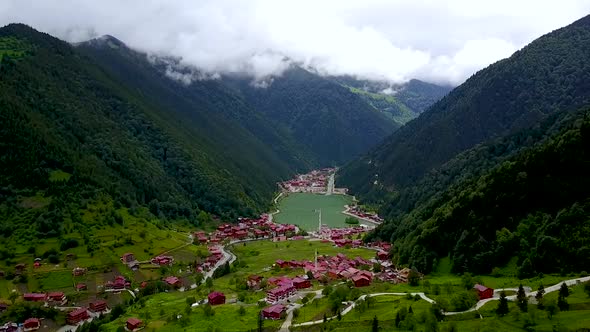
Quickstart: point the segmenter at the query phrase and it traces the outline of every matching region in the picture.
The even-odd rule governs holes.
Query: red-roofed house
[[[485,286],[478,284],[477,284],[473,287],[477,292],[480,300],[481,300],[489,298],[492,298],[494,290]]]
[[[280,268],[284,268],[289,267],[289,262],[285,262],[285,261],[278,259],[280,260],[276,260],[276,263]]]
[[[353,276],[351,279],[353,282],[355,287],[360,287],[369,286],[371,282],[370,278],[363,274],[359,274],[361,273],[358,274]]]
[[[82,307],[82,308],[77,309],[68,313],[66,318],[66,322],[70,325],[75,325],[82,321],[87,320],[85,319],[91,318],[90,317],[88,313],[87,308]]]
[[[46,294],[40,293],[25,293],[23,296],[24,300],[27,301],[37,302],[41,302],[45,301],[47,297]]]
[[[153,258],[152,257],[151,262],[152,264],[161,266],[166,265],[172,265],[174,258],[170,256],[157,256]]]
[[[269,303],[273,304],[287,299],[292,296],[296,294],[296,288],[292,285],[284,285],[267,291],[266,301]]]
[[[264,308],[262,311],[262,314],[263,318],[276,320],[277,319],[281,319],[284,315],[286,311],[286,307],[281,304],[277,304],[272,306]]]
[[[170,276],[165,278],[162,280],[168,284],[169,285],[178,288],[182,287],[182,280],[177,277],[173,276]]]
[[[224,304],[226,299],[225,295],[223,293],[219,292],[213,292],[208,295],[208,303],[211,305],[217,305]]]
[[[260,285],[263,279],[263,277],[258,275],[251,275],[248,277],[247,284],[250,289],[259,289],[260,287]]]
[[[293,286],[297,289],[303,289],[311,287],[311,281],[307,279],[299,278],[301,277],[297,277],[292,280]]]
[[[143,326],[143,322],[139,319],[135,318],[129,318],[126,323],[126,326],[127,330],[131,331],[135,331],[139,329]]]
[[[376,255],[379,260],[387,260],[389,258],[389,254],[387,252],[383,251],[378,251]]]
[[[25,320],[23,325],[24,329],[24,331],[31,331],[38,330],[40,327],[40,320],[37,318],[30,318]]]
[[[89,306],[90,310],[96,313],[103,312],[108,310],[107,302],[103,300],[98,300],[94,302],[91,302]]]
[[[76,286],[76,290],[79,291],[87,290],[87,285],[84,283],[78,283]]]
[[[121,260],[124,264],[130,263],[136,260],[133,253],[126,253],[122,255]]]
[[[75,276],[81,276],[85,274],[87,270],[85,268],[77,267],[73,269],[72,274]]]
[[[63,305],[63,304],[67,303],[67,299],[64,293],[62,292],[51,292],[47,294],[47,300],[53,302],[58,303]]]

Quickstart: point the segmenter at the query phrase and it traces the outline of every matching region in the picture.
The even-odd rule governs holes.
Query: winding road
[[[571,286],[585,282],[590,281],[590,276],[587,277],[577,278],[559,282],[559,283],[545,288],[545,294],[559,290],[561,284],[565,282],[567,286]],[[350,312],[356,305],[358,301],[367,299],[365,297],[370,297],[391,295],[398,296],[407,296],[408,293],[372,293],[360,296],[359,298],[341,312],[341,316]],[[291,325],[292,311],[296,308],[292,308],[288,313],[288,318],[283,324],[280,330],[281,332],[288,331],[290,326],[296,327],[303,326],[308,326],[323,323],[323,319],[321,320],[312,321]],[[444,312],[443,314],[448,316],[477,311],[487,303],[491,301],[499,300],[499,296],[478,301],[474,307],[465,311],[457,312]],[[426,301],[430,303],[437,303],[432,299],[428,297],[423,293],[418,292],[414,293],[409,293],[412,296],[419,296]],[[529,292],[525,291],[526,297],[535,297],[538,291],[530,291],[529,287]],[[504,289],[500,289],[496,290],[495,294],[500,292],[503,290],[519,290],[516,288],[508,288]],[[512,301],[516,300],[516,295],[507,296],[508,301]],[[327,320],[335,319],[337,316],[327,318]]]

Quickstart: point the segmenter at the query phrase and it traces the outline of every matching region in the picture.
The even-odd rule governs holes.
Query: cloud
[[[500,0],[487,2],[462,0],[437,1],[433,0],[298,0],[205,1],[107,0],[100,1],[76,0],[5,0],[0,3],[0,24],[22,22],[71,42],[76,42],[106,34],[114,35],[131,47],[154,54],[178,57],[181,64],[197,66],[201,73],[245,73],[254,77],[257,82],[267,82],[270,75],[279,74],[287,68],[289,59],[326,74],[348,74],[366,78],[401,82],[414,78],[444,83],[459,84],[476,71],[507,56],[541,35],[572,22],[590,12],[590,2],[583,0],[574,0],[561,2],[525,0],[518,1]],[[170,75],[180,75],[179,79],[189,79],[188,73],[171,68]]]

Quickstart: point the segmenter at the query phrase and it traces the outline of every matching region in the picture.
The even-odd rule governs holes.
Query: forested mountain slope
[[[304,146],[315,155],[321,165],[339,165],[360,155],[381,141],[400,126],[368,104],[360,97],[345,87],[294,65],[280,76],[272,79],[272,83],[265,88],[255,87],[248,78],[234,76],[223,79],[239,93],[258,111],[274,122],[277,127],[288,131],[296,141]]]
[[[318,166],[314,156],[294,140],[289,133],[276,126],[262,114],[254,109],[250,104],[223,84],[220,79],[206,79],[195,77],[203,74],[196,72],[182,72],[183,68],[179,67],[175,59],[152,57],[129,48],[122,42],[111,36],[105,36],[78,44],[76,48],[106,69],[109,74],[139,94],[143,98],[163,106],[190,122],[191,129],[196,129],[208,139],[222,142],[230,136],[228,130],[239,127],[237,134],[244,129],[266,146],[261,150],[271,150],[281,160],[268,160],[269,156],[256,150],[246,154],[239,143],[225,146],[230,157],[239,155],[243,159],[251,158],[254,162],[274,166],[280,164],[284,168],[304,171],[312,166]],[[186,76],[187,82],[174,77],[173,75]],[[193,68],[184,68],[184,70],[196,70]]]
[[[566,112],[546,120],[543,124],[489,144],[485,144],[460,155],[441,173],[422,185],[421,190],[427,190],[428,185],[437,184],[436,179],[445,182],[444,173],[454,179],[448,189],[424,198],[410,213],[396,217],[377,229],[371,237],[391,240],[394,244],[395,259],[400,263],[415,266],[423,271],[430,271],[440,258],[450,255],[454,270],[488,273],[495,267],[503,266],[513,257],[518,257],[519,276],[529,277],[539,272],[554,272],[587,271],[590,267],[590,180],[588,173],[590,162],[590,110],[584,109],[577,112]],[[448,171],[465,171],[464,175],[455,176]]]
[[[107,196],[115,201],[115,206],[133,208],[149,207],[151,212],[162,219],[186,219],[196,223],[199,210],[230,218],[265,211],[276,188],[276,181],[291,176],[297,166],[304,168],[307,163],[291,164],[292,160],[284,159],[226,113],[226,109],[249,111],[238,98],[214,87],[208,89],[209,99],[197,101],[173,93],[175,88],[147,84],[141,90],[120,81],[81,52],[62,41],[23,25],[13,24],[0,29],[0,184],[0,215],[2,219],[2,233],[6,236],[17,236],[25,240],[30,237],[59,235],[65,222],[74,223],[79,220],[78,211],[88,203]],[[157,92],[161,103],[145,96]]]
[[[590,102],[590,18],[586,17],[568,26],[550,33],[536,40],[507,59],[498,62],[478,72],[417,118],[398,130],[367,155],[344,168],[340,174],[339,183],[352,188],[355,193],[362,195],[377,189],[396,191],[419,181],[424,175],[443,164],[459,153],[477,144],[495,137],[499,137],[529,126],[557,110],[566,111],[576,109]]]

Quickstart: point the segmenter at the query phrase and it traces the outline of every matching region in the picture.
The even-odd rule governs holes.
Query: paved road
[[[590,276],[587,277],[579,278],[563,281],[551,286],[545,288],[545,294],[559,290],[559,289],[564,281],[569,287],[583,282],[590,281]],[[356,305],[357,301],[363,300],[367,297],[370,297],[387,295],[406,296],[408,293],[372,293],[374,294],[363,295],[341,312],[341,316],[350,312]],[[479,310],[484,305],[489,302],[498,300],[498,298],[491,298],[487,299],[481,300],[473,308],[460,312],[445,312],[444,315],[455,315]],[[323,323],[323,319],[321,320],[313,321],[296,324],[292,324],[293,327],[314,325]],[[428,298],[424,293],[409,293],[413,296],[417,295],[429,303],[436,303],[433,299]],[[534,297],[538,291],[531,292],[528,286],[525,290],[527,297]],[[516,300],[516,295],[507,296],[508,301],[512,301]],[[512,288],[507,288],[503,290],[519,290]],[[337,316],[327,318],[327,320],[335,319]],[[282,325],[281,331],[285,328],[285,324]],[[291,325],[287,325],[287,329]],[[527,292],[526,289],[530,291]]]
[[[329,178],[327,188],[326,195],[332,195],[333,193],[335,178],[335,173],[332,173]]]
[[[216,264],[213,268],[204,274],[203,278],[201,283],[205,283],[206,279],[208,278],[212,278],[213,274],[218,268],[222,266],[228,261],[230,265],[231,264],[237,259],[235,255],[233,253],[226,251],[224,246],[220,246],[220,249],[223,255],[223,258],[219,261]]]
[[[586,277],[573,279],[560,282],[556,284],[545,288],[545,294],[556,291],[558,291],[562,283],[565,282],[569,286],[575,285],[583,282],[590,281],[590,277]],[[480,300],[476,305],[476,306],[468,310],[460,312],[447,312],[443,314],[447,315],[455,315],[478,310],[484,305],[489,302],[498,300],[499,296],[488,299]],[[527,288],[530,290],[527,286],[525,289],[525,293],[527,297],[536,297],[537,291],[526,291]],[[505,297],[510,301],[515,301],[517,295],[513,295]],[[518,291],[518,288],[507,288],[503,290],[513,290]]]
[[[349,212],[350,206],[346,205],[345,206],[345,210],[340,213],[359,219],[372,224],[375,225],[379,225],[382,223],[373,220],[355,215]]]

